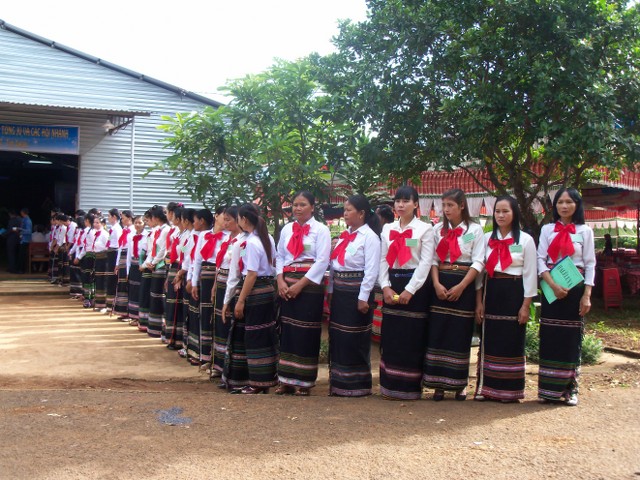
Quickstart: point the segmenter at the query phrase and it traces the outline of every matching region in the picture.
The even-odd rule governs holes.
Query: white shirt
[[[536,248],[535,243],[532,237],[526,233],[521,231],[518,244],[511,244],[509,249],[512,261],[508,268],[503,269],[499,259],[494,271],[516,276],[522,276],[525,298],[531,298],[537,296],[537,271]],[[493,232],[488,232],[484,234],[483,241],[485,248],[485,264],[493,250],[487,245]],[[476,289],[481,289],[485,272],[476,276]],[[512,238],[511,231],[504,239],[498,229],[497,236],[500,241],[507,238]]]
[[[122,254],[122,252],[127,250],[128,249],[129,241],[132,236],[132,230],[134,230],[135,229],[131,226],[123,228],[118,239],[117,247],[118,249],[116,260],[116,266],[119,265]],[[127,232],[127,241],[122,248],[119,245],[120,239],[124,234],[126,230]]]
[[[234,244],[241,243],[246,240],[247,235],[245,231],[241,231],[236,237],[227,239],[227,242],[230,242],[221,264],[217,267],[224,269],[230,269],[231,263],[232,253]],[[272,255],[275,255],[275,249],[272,253]]]
[[[331,246],[331,239],[330,232],[327,226],[319,222],[313,217],[305,223],[310,225],[309,234],[303,237],[304,250],[295,260],[287,248],[289,241],[293,235],[293,222],[286,224],[282,229],[276,254],[276,274],[279,275],[283,273],[283,268],[294,263],[306,261],[314,261],[310,269],[305,275],[309,280],[318,285],[322,284],[324,275],[329,265]]]
[[[241,253],[245,248],[240,246],[247,240],[248,234],[243,232],[237,236],[237,241],[229,248],[228,253],[230,250],[229,271],[225,293],[224,304],[228,304],[233,298],[236,292],[237,286],[243,273],[239,269],[239,262]],[[244,262],[244,256],[243,258],[243,264]]]
[[[364,276],[360,288],[358,299],[367,302],[371,292],[377,280],[380,266],[380,261],[381,241],[377,234],[366,223],[356,230],[357,234],[356,238],[350,242],[346,249],[344,259],[344,266],[339,263],[337,258],[332,260],[330,266],[331,273],[329,279],[327,293],[333,293],[333,271],[364,271]],[[346,241],[346,239],[341,239],[335,247]],[[349,227],[348,232],[352,233]]]
[[[88,232],[87,237],[87,249],[86,247],[87,252],[102,252],[106,250],[106,246],[108,239],[108,233],[102,228],[98,230],[92,229]]]
[[[70,243],[70,244],[74,242],[77,225],[75,222],[71,221],[67,227],[67,230],[65,238],[65,243]]]
[[[115,224],[108,226],[108,248],[113,249],[118,247],[118,243],[120,236],[122,232],[122,228],[119,223],[115,223]]]
[[[571,258],[574,264],[578,267],[584,269],[585,285],[594,286],[596,260],[593,231],[586,224],[575,225],[577,234],[572,235],[573,246],[575,251]],[[549,245],[558,234],[555,230],[555,223],[543,225],[541,230],[537,255],[538,275],[550,270],[549,265],[554,263],[547,255]],[[557,259],[558,261],[563,259]]]
[[[410,223],[403,227],[400,226],[400,220],[384,225],[381,235],[380,269],[378,279],[381,288],[391,287],[391,283],[389,279],[389,268],[398,269],[415,270],[405,289],[413,295],[423,286],[429,275],[434,248],[433,236],[432,232],[433,228],[430,224],[425,223],[415,216]],[[400,267],[396,258],[394,265],[389,265],[386,258],[391,243],[390,238],[390,231],[396,231],[401,233],[409,229],[412,229],[411,241],[406,243],[411,253],[411,258]]]
[[[57,246],[63,246],[66,242],[66,238],[67,226],[65,225],[59,225],[55,237]]]
[[[76,245],[75,253],[77,259],[81,259],[85,256],[87,249],[87,239],[88,233],[92,230],[90,227],[86,227],[82,229],[79,235],[81,234],[80,245]]]
[[[206,237],[208,233],[213,233],[213,230],[202,231],[199,236],[192,268],[193,270],[191,280],[192,285],[196,286],[199,285],[199,279],[203,261],[205,262],[215,263],[217,255],[221,248],[223,242],[227,240],[230,233],[227,231],[222,231],[222,237],[216,242],[215,247],[211,255],[207,259],[203,258],[201,251],[207,241]]]
[[[206,232],[199,232],[191,229],[188,239],[184,248],[183,253],[182,270],[187,272],[186,280],[189,282],[192,280],[193,268],[193,262],[191,256],[191,252],[194,251],[194,257],[195,255],[195,249],[200,236]]]
[[[148,268],[152,265],[154,266],[160,262],[163,261],[166,255],[166,240],[170,228],[168,224],[164,224],[159,226],[154,227],[149,234],[150,244],[148,244],[148,256],[145,261],[143,267]],[[156,255],[152,257],[153,253],[153,246],[155,242]],[[160,233],[156,241],[155,237],[156,233],[159,229]]]
[[[461,256],[456,259],[455,263],[462,264],[468,264],[478,272],[481,273],[484,267],[484,258],[485,254],[484,241],[484,233],[482,227],[478,224],[473,222],[467,225],[463,224],[457,225],[463,229],[462,235],[457,238],[461,253]],[[434,227],[434,233],[435,247],[433,253],[433,259],[432,266],[439,266],[440,260],[435,249],[442,239],[441,233],[443,226],[442,221]],[[449,254],[445,261],[450,262]]]

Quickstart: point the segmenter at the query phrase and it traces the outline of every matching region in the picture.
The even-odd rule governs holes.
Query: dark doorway
[[[50,208],[56,206],[66,213],[73,213],[76,208],[76,202],[78,183],[78,156],[68,155],[21,152],[8,152],[0,151],[0,210],[13,208],[19,211],[23,207],[28,207],[34,225],[39,224],[48,225]],[[4,223],[1,218],[0,224]]]

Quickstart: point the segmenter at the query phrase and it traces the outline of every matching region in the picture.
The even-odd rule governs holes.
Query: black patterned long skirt
[[[150,270],[144,269],[141,274],[141,279],[139,295],[139,320],[138,329],[141,331],[146,332],[148,327],[151,298],[151,288],[152,274]]]
[[[230,321],[227,319],[226,323],[222,321],[222,315],[221,317],[229,270],[227,269],[218,269],[215,286],[214,316],[213,359],[212,369],[221,373],[223,372],[229,334]]]
[[[66,250],[59,251],[60,262],[59,265],[59,271],[63,272],[61,273],[61,284],[65,286],[70,284],[70,269],[69,256]]]
[[[95,265],[95,254],[92,252],[87,252],[80,262],[82,278],[82,283],[83,295],[85,300],[93,301],[95,294],[95,275],[94,271]]]
[[[140,291],[142,274],[139,269],[139,262],[137,258],[132,258],[128,278],[128,300],[127,313],[130,319],[135,320],[139,320],[139,311]]]
[[[380,391],[382,398],[402,400],[416,400],[421,398],[422,389],[421,384],[426,343],[429,297],[431,290],[431,283],[425,282],[421,289],[417,291],[407,305],[383,303],[383,316],[381,332]],[[413,275],[414,269],[390,269],[389,274],[391,288],[398,294],[402,293]]]
[[[488,278],[486,283],[485,304],[485,317],[481,330],[481,340],[479,352],[477,394],[489,399],[500,400],[515,400],[524,398],[525,378],[525,346],[526,324],[522,325],[518,324],[518,313],[522,305],[524,297],[524,289],[521,276],[511,278]]]
[[[70,295],[80,295],[83,293],[82,282],[82,271],[81,262],[77,265],[74,264],[73,259],[70,263]]]
[[[199,282],[200,306],[200,361],[203,363],[210,363],[212,359],[213,333],[213,319],[214,309],[212,295],[212,291],[215,281],[216,269],[215,264],[207,262],[203,262]]]
[[[464,390],[468,384],[471,344],[473,334],[475,318],[475,285],[473,281],[463,292],[456,302],[441,300],[433,292],[428,325],[427,344],[423,381],[424,387],[459,392]],[[455,271],[439,271],[439,282],[448,289],[459,283],[467,272],[463,270]]]
[[[276,323],[274,316],[274,304],[276,292],[273,277],[258,277],[250,293],[246,298],[244,311],[245,321],[245,343],[250,386],[264,388],[274,386],[278,383],[277,375],[278,355],[277,346],[278,342],[275,329]],[[239,287],[242,288],[242,281]]]
[[[192,301],[191,296],[186,289],[186,281],[184,277],[181,285],[183,298],[182,305],[182,314],[183,318],[182,329],[182,339],[183,349],[186,351],[188,341],[189,331],[190,305]]]
[[[320,285],[310,284],[294,299],[286,301],[281,300],[280,316],[281,326],[280,357],[278,365],[278,373],[279,381],[284,385],[308,388],[315,386],[318,370],[318,363],[322,326],[324,294],[324,282]],[[304,276],[304,272],[288,272],[283,275],[286,282],[290,287],[296,283]]]
[[[162,327],[163,323],[165,299],[164,288],[166,277],[166,267],[162,266],[161,268],[155,268],[152,273],[150,287],[150,296],[149,313],[147,329],[147,334],[151,337],[156,338],[160,338],[162,334]]]
[[[239,319],[232,315],[227,320],[229,323],[229,332],[222,377],[223,383],[226,383],[229,389],[243,387],[249,384],[249,373],[245,341],[245,318]],[[233,313],[239,291],[229,304],[230,313]]]
[[[191,295],[189,298],[188,332],[187,341],[187,359],[192,363],[200,363],[201,348],[200,339],[200,301],[193,298]]]
[[[180,267],[179,263],[177,262],[171,265],[168,271],[167,280],[165,315],[166,320],[164,324],[163,335],[169,345],[177,347],[181,347],[182,343],[183,327],[183,300],[182,296],[183,290],[181,285],[177,292],[174,287],[173,282]]]
[[[106,283],[106,300],[107,308],[111,309],[114,305],[118,283],[118,278],[115,273],[115,269],[117,260],[117,249],[110,248],[107,252],[107,260]]]
[[[95,252],[95,308],[98,309],[106,308],[106,294],[108,261],[107,260],[107,251]]]
[[[570,290],[568,296],[549,304],[543,294],[542,298],[540,328],[540,351],[538,397],[553,401],[558,401],[578,392],[578,379],[580,372],[581,349],[584,326],[584,319],[578,315],[580,300],[584,292],[584,286],[580,285]]]
[[[127,249],[122,249],[118,266],[117,284],[115,301],[114,312],[119,315],[124,316],[128,316],[128,305],[129,301],[128,294],[129,288],[126,269]]]
[[[368,312],[364,314],[358,311],[358,296],[365,272],[341,272],[335,271],[333,277],[333,291],[330,311],[329,344],[330,394],[341,396],[363,396],[372,394],[372,377],[370,359],[372,322],[374,306],[374,292],[371,292],[369,300],[370,307]]]

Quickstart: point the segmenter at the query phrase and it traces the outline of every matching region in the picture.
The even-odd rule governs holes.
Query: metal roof
[[[96,108],[61,105],[26,102],[20,102],[0,101],[0,108],[20,107],[23,111],[37,111],[41,112],[49,109],[54,110],[63,110],[70,113],[88,113],[105,114],[124,117],[137,116],[149,116],[151,112],[145,111],[140,111],[117,109],[118,110]]]
[[[194,93],[162,81],[131,70],[125,68],[66,46],[11,25],[0,19],[0,28],[7,30],[19,35],[85,60],[131,77],[154,85],[180,95],[217,108],[223,105],[223,104],[207,97]]]

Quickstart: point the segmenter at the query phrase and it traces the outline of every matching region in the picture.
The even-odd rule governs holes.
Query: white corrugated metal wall
[[[85,209],[96,207],[104,211],[110,208],[133,208],[134,212],[140,213],[155,203],[165,204],[171,201],[181,201],[188,205],[192,203],[189,198],[178,195],[173,178],[167,173],[154,172],[142,180],[142,176],[151,166],[169,155],[161,143],[164,133],[156,128],[162,123],[161,116],[205,108],[204,103],[127,74],[113,70],[0,27],[0,102],[3,106],[0,110],[0,122],[43,125],[67,125],[80,127],[79,207]],[[129,112],[146,112],[135,117],[135,121],[112,135],[107,135],[102,127],[109,117],[109,112],[125,114]],[[130,190],[132,159],[133,163],[133,195]],[[132,134],[135,140],[132,154]]]

